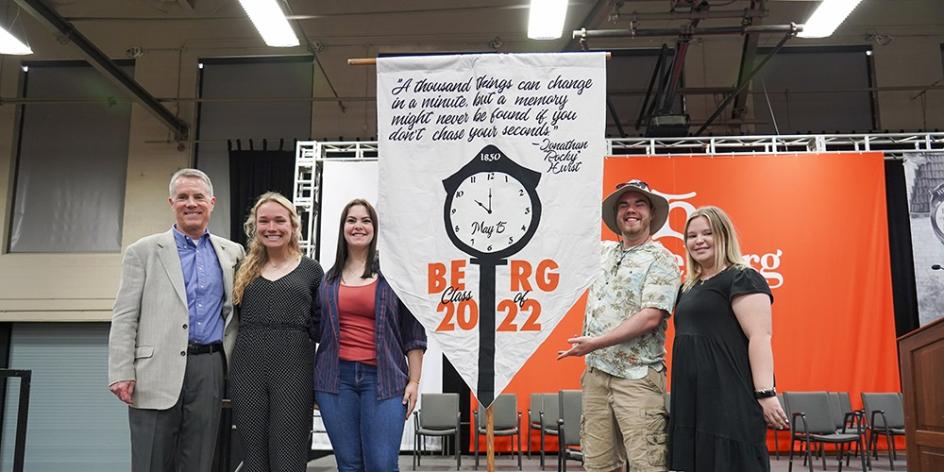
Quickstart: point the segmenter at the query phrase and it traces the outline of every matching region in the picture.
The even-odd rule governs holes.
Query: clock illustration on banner
[[[931,192],[930,207],[930,216],[931,224],[935,234],[942,243],[944,243],[944,184],[940,184]]]
[[[494,382],[496,343],[495,313],[496,309],[496,266],[507,264],[507,258],[523,249],[535,234],[540,222],[542,206],[536,190],[541,174],[516,163],[494,145],[488,145],[476,154],[468,163],[443,181],[446,192],[444,207],[444,222],[448,237],[458,249],[470,255],[470,264],[479,265],[478,323],[479,339],[478,377],[476,399],[487,408],[494,399],[495,391]]]
[[[520,251],[534,235],[540,221],[541,203],[536,190],[541,175],[514,162],[494,145],[487,145],[468,163],[453,175],[443,181],[447,195],[444,207],[444,218],[448,236],[457,248],[473,257],[488,259],[500,259],[508,257]]]

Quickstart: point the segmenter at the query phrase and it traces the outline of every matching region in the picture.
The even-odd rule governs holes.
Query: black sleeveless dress
[[[313,344],[308,331],[319,285],[323,276],[323,270],[317,261],[304,257],[293,271],[274,281],[258,277],[245,288],[240,307],[240,324],[231,365],[232,399],[235,421],[244,445],[244,472],[293,471],[306,471],[309,432],[312,424],[313,394]]]
[[[706,281],[699,283],[679,296],[674,317],[675,333],[672,362],[669,437],[669,469],[690,472],[740,472],[769,471],[769,458],[766,446],[766,426],[761,407],[753,396],[754,388],[748,354],[748,341],[731,308],[731,300],[737,295],[763,293],[773,298],[766,280],[753,269],[730,267]]]

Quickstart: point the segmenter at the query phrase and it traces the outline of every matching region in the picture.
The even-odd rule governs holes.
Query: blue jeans
[[[406,406],[402,404],[402,395],[382,400],[377,400],[377,368],[370,365],[342,360],[339,367],[340,387],[337,394],[320,391],[314,392],[336,459],[339,472],[398,471],[398,455],[405,422]]]

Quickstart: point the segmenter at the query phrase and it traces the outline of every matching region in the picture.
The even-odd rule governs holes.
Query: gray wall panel
[[[51,65],[31,66],[27,75],[27,97],[74,99],[78,98],[97,98],[96,102],[31,103],[24,106],[10,239],[10,252],[116,252],[120,250],[131,106],[128,99],[113,100],[123,96],[98,71],[87,65]],[[124,67],[126,73],[133,74],[132,68]]]
[[[13,326],[11,338],[10,368],[32,370],[29,417],[26,446],[25,469],[32,472],[93,472],[130,470],[130,438],[127,408],[107,390],[107,343],[109,323],[18,323]],[[0,471],[12,470],[16,412],[19,398],[19,381],[8,381],[4,411],[2,445],[0,457]]]

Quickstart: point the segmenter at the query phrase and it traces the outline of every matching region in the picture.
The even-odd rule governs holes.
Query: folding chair
[[[560,413],[559,392],[545,395],[544,402],[544,408],[540,415],[541,428],[540,435],[540,465],[543,471],[545,467],[546,447],[546,440],[547,436],[558,436],[559,432],[558,421],[560,417]]]
[[[414,425],[413,471],[420,463],[422,454],[425,450],[425,437],[430,436],[443,438],[443,452],[445,452],[448,438],[453,437],[452,444],[457,464],[457,470],[461,468],[460,439],[460,424],[459,395],[455,393],[426,393],[421,395],[420,409],[413,413]]]
[[[493,431],[495,436],[508,436],[517,437],[517,447],[518,469],[522,470],[521,439],[521,431],[520,424],[521,412],[517,410],[517,402],[515,394],[503,394],[494,399],[491,407],[493,411]],[[476,471],[479,464],[479,444],[480,436],[487,435],[486,414],[485,410],[480,403],[473,419],[475,434],[474,448],[475,462]]]
[[[903,403],[901,393],[861,393],[865,414],[868,419],[869,441],[868,439],[870,453],[877,461],[878,455],[878,438],[884,435],[888,448],[888,453],[890,468],[894,471],[894,460],[898,460],[894,436],[905,436],[904,424]]]
[[[797,440],[805,445],[805,457],[810,472],[813,472],[812,443],[827,444],[834,444],[838,446],[838,457],[839,471],[841,472],[844,449],[845,444],[855,443],[860,451],[864,450],[860,434],[849,433],[844,429],[837,434],[829,397],[827,392],[784,392],[784,402],[791,416],[791,436],[788,471],[792,472],[792,461],[794,453],[794,445]],[[866,472],[867,468],[864,454],[860,454],[862,470]],[[824,454],[822,458],[824,470],[826,467],[826,459]]]
[[[574,459],[583,462],[583,456],[580,447],[580,428],[582,412],[582,390],[560,390],[559,397],[560,418],[558,422],[559,439],[558,472],[566,472],[567,460]]]
[[[768,425],[768,429],[770,429],[773,431],[773,435],[775,446],[775,459],[779,461],[779,442],[778,437],[781,430]],[[782,409],[789,415],[789,413],[785,406],[782,393],[778,393],[776,397]]]
[[[544,395],[543,393],[531,393],[529,397],[527,436],[526,440],[527,444],[527,457],[530,459],[532,451],[532,431],[535,430],[540,431],[541,426],[540,419],[541,412],[543,411]]]

